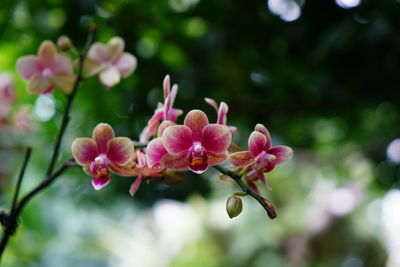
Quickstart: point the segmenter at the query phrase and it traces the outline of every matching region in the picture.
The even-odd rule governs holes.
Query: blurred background
[[[8,210],[25,146],[33,146],[33,154],[22,189],[23,194],[39,183],[44,174],[66,100],[61,92],[39,97],[27,94],[26,83],[15,73],[15,62],[19,56],[36,53],[40,43],[46,39],[56,41],[60,35],[67,35],[82,49],[87,33],[85,25],[93,21],[98,25],[97,40],[104,42],[117,35],[126,39],[126,50],[138,57],[138,71],[110,90],[105,90],[97,79],[88,80],[82,86],[73,107],[73,118],[63,143],[61,158],[71,158],[70,146],[74,138],[89,135],[99,121],[112,124],[117,134],[136,140],[162,97],[162,80],[167,73],[180,88],[175,106],[186,112],[194,108],[205,110],[213,122],[216,118],[215,111],[203,101],[204,96],[227,102],[230,108],[228,124],[238,126],[234,141],[246,148],[248,136],[256,123],[264,123],[271,132],[274,144],[286,144],[296,151],[291,161],[275,169],[268,177],[273,190],[261,192],[274,203],[278,213],[278,219],[269,220],[262,208],[252,198],[244,198],[244,212],[238,217],[230,220],[225,211],[225,202],[231,193],[239,190],[238,186],[219,180],[217,172],[210,170],[200,177],[187,172],[185,185],[170,187],[158,181],[142,185],[134,199],[127,193],[134,178],[115,177],[110,185],[100,191],[93,190],[89,178],[78,168],[69,170],[49,189],[36,197],[23,212],[18,233],[12,239],[4,255],[1,266],[75,266],[205,267],[212,266],[335,266],[350,267],[373,266],[400,266],[400,93],[399,89],[400,27],[400,1],[346,0],[309,1],[297,0],[232,1],[224,0],[103,0],[52,0],[34,1],[0,0],[0,73],[12,81],[15,97],[3,97],[0,103],[0,209]]]

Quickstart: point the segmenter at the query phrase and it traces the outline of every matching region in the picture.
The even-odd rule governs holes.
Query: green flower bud
[[[227,199],[226,206],[226,210],[230,218],[233,218],[237,216],[242,212],[243,206],[241,198],[237,196],[233,195]]]

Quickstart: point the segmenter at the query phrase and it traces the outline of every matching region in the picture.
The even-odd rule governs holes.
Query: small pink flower
[[[229,110],[229,109],[228,105],[224,102],[221,102],[219,106],[215,100],[210,98],[204,98],[205,101],[215,109],[218,115],[217,121],[217,125],[218,124],[226,125],[227,124],[227,114]],[[228,125],[227,126],[232,133],[236,132],[237,128],[234,126],[233,126]]]
[[[134,149],[132,141],[128,138],[124,137],[115,137],[114,131],[110,125],[104,123],[100,123],[95,128],[93,132],[92,138],[79,138],[74,141],[72,145],[72,153],[76,162],[84,168],[85,172],[92,176],[93,175],[92,184],[97,191],[107,185],[110,181],[109,170],[121,175],[117,170],[123,166],[128,165],[131,161]]]
[[[94,43],[90,48],[84,64],[84,73],[90,76],[100,73],[99,78],[102,84],[107,88],[109,88],[119,83],[121,79],[129,76],[133,73],[137,66],[137,61],[136,57],[129,53],[124,52],[125,45],[124,40],[120,37],[114,37],[109,40],[107,44],[103,44],[98,42]]]
[[[37,56],[31,55],[21,57],[17,61],[17,69],[24,80],[28,81],[28,91],[32,94],[44,94],[51,93],[55,88],[59,88],[65,91],[72,88],[75,81],[75,75],[72,73],[73,69],[71,61],[67,56],[57,54],[55,44],[50,41],[44,41],[40,46]]]
[[[226,126],[217,124],[210,124],[205,113],[199,110],[193,110],[187,114],[183,125],[172,125],[165,128],[161,137],[152,140],[147,147],[147,161],[150,167],[159,164],[163,165],[166,169],[181,170],[189,169],[197,173],[202,173],[207,170],[208,166],[218,165],[227,158],[227,150],[231,142],[231,134],[229,130]]]
[[[164,96],[164,103],[158,103],[158,107],[155,111],[153,116],[149,121],[147,126],[147,130],[145,129],[147,136],[153,136],[156,132],[159,125],[161,121],[166,120],[173,121],[171,122],[176,122],[178,118],[183,112],[182,110],[173,108],[173,105],[177,94],[178,86],[174,84],[171,91],[170,84],[170,78],[167,74],[163,82]]]
[[[293,153],[292,149],[286,146],[272,146],[271,138],[269,133],[263,124],[257,124],[249,139],[248,143],[249,151],[242,151],[233,153],[229,155],[229,161],[234,165],[239,167],[250,166],[246,177],[250,185],[254,190],[252,183],[258,179],[262,181],[267,188],[269,187],[264,177],[264,173],[269,172],[278,164],[281,164],[290,159]]]

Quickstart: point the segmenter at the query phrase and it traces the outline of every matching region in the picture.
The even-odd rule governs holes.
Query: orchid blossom
[[[131,139],[124,137],[115,137],[114,131],[110,125],[104,123],[100,123],[95,128],[92,135],[92,138],[79,138],[74,141],[72,145],[72,153],[75,160],[78,164],[82,166],[86,173],[93,176],[92,183],[93,187],[97,190],[101,189],[109,183],[111,179],[109,175],[109,170],[121,175],[124,175],[118,172],[118,169],[129,163],[132,158],[134,149]]]
[[[158,106],[154,113],[153,117],[149,121],[147,126],[142,133],[142,136],[147,136],[148,139],[155,134],[159,125],[163,120],[167,120],[171,121],[175,123],[179,117],[183,112],[182,110],[173,108],[173,106],[178,90],[178,85],[174,84],[171,90],[170,82],[170,78],[167,74],[163,82],[164,99],[164,103],[158,103]]]
[[[70,59],[66,56],[58,54],[54,43],[50,41],[44,41],[40,46],[37,56],[33,55],[23,56],[17,60],[17,69],[24,80],[28,81],[28,91],[32,94],[44,94],[51,93],[55,88],[59,88],[64,91],[66,91],[72,88],[75,81],[76,77],[73,73],[73,67]]]
[[[124,40],[120,37],[114,37],[105,44],[97,42],[91,46],[84,64],[84,73],[89,76],[95,75],[99,73],[99,78],[102,84],[107,88],[114,86],[119,83],[121,79],[130,76],[135,70],[137,66],[137,58],[131,54],[124,51],[125,45]]]
[[[229,155],[229,160],[234,166],[240,167],[249,166],[246,178],[250,186],[256,191],[258,191],[254,185],[254,180],[260,179],[267,188],[270,188],[265,179],[264,173],[272,171],[277,164],[281,164],[290,159],[293,153],[292,149],[286,146],[272,146],[271,137],[266,127],[261,124],[257,124],[249,139],[248,143],[249,151],[241,151],[233,153]]]
[[[226,126],[217,124],[210,124],[205,113],[199,110],[191,110],[184,119],[184,125],[172,125],[165,128],[161,136],[153,140],[148,144],[147,151],[147,160],[150,167],[160,163],[166,168],[176,170],[182,170],[189,169],[196,173],[202,173],[207,170],[209,166],[217,165],[224,161],[227,157],[227,150],[231,142],[231,134],[229,130]]]

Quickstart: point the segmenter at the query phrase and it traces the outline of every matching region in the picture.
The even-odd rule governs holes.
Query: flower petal
[[[232,136],[231,132],[229,130],[225,125],[215,124],[210,124],[206,126],[205,126],[202,132],[202,138],[201,142],[203,146],[206,150],[217,154],[225,152],[228,148],[231,142]]]
[[[257,124],[255,127],[255,131],[257,131],[265,135],[266,137],[266,143],[264,149],[267,150],[271,147],[272,143],[270,134],[266,127],[262,124]]]
[[[268,150],[268,153],[276,156],[276,160],[273,162],[276,164],[281,164],[285,162],[291,158],[293,154],[293,150],[289,147],[285,146],[275,146]]]
[[[142,177],[140,174],[132,184],[129,191],[130,195],[133,197],[139,188],[142,181]]]
[[[150,135],[151,136],[155,134],[157,130],[157,128],[163,118],[164,114],[163,112],[163,108],[157,108],[154,113],[150,120],[148,122],[148,131]]]
[[[165,100],[168,96],[170,92],[170,76],[167,74],[164,79],[163,81],[163,85],[164,99]]]
[[[161,137],[167,127],[175,125],[175,123],[169,120],[164,120],[166,121],[163,121],[160,125],[158,129],[157,136],[160,137]]]
[[[99,190],[106,186],[111,180],[111,177],[109,176],[94,176],[92,180],[92,184],[95,190]]]
[[[221,153],[217,154],[210,152],[208,152],[207,155],[207,162],[209,166],[212,166],[217,165],[223,162],[227,159],[227,153]]]
[[[124,53],[118,60],[114,65],[119,71],[122,77],[127,77],[132,74],[135,70],[137,66],[137,61],[136,57],[131,54],[127,53]]]
[[[255,161],[255,159],[252,154],[248,151],[239,151],[241,152],[236,152],[229,155],[229,162],[236,166],[246,166],[254,163]]]
[[[218,111],[218,116],[217,123],[225,125],[227,122],[227,114],[229,109],[227,104],[225,102],[221,102]]]
[[[132,143],[131,139],[130,139],[126,137],[115,137],[110,140],[107,144],[107,157],[110,161],[115,163],[119,165],[124,165],[129,161],[132,156],[134,149],[133,143]]]
[[[136,169],[137,168],[137,164],[131,159],[129,162],[124,165],[119,165],[112,162],[108,165],[109,170],[116,174],[120,175],[121,176],[136,176],[139,174]]]
[[[107,50],[106,53],[106,57],[108,61],[113,62],[119,58],[122,54],[124,50],[125,45],[124,40],[120,37],[116,36],[118,37],[114,37],[109,40],[106,45]]]
[[[39,60],[40,64],[47,67],[51,67],[55,65],[55,59],[57,52],[56,53],[56,48],[53,42],[48,40],[41,42],[41,44],[38,53]]]
[[[253,131],[249,138],[248,145],[250,152],[254,157],[261,153],[263,150],[267,142],[267,139],[265,135],[257,131]]]
[[[27,80],[31,79],[34,75],[40,72],[40,65],[39,65],[37,56],[23,56],[17,60],[16,66],[19,73],[23,78],[23,79]]]
[[[97,145],[99,154],[106,154],[107,152],[107,144],[109,141],[115,137],[114,131],[112,127],[109,124],[105,123],[100,123],[94,128],[92,136]]]
[[[53,69],[54,72],[57,73],[72,73],[72,69],[73,69],[72,63],[69,57],[62,55],[56,55],[55,58],[55,63]]]
[[[56,87],[57,87],[64,91],[67,91],[73,88],[73,86],[76,80],[76,76],[74,74],[70,73],[63,73],[61,74],[57,74],[53,76],[52,77],[52,81]]]
[[[97,74],[102,71],[106,68],[107,64],[103,64],[95,60],[90,58],[86,58],[84,61],[83,66],[83,73],[87,76],[89,77]]]
[[[48,78],[45,78],[40,75],[41,74],[36,74],[29,80],[28,85],[28,91],[30,94],[49,93],[54,89],[54,86]]]
[[[99,42],[96,42],[92,44],[88,51],[87,57],[90,59],[100,63],[104,61],[104,57],[106,54],[106,46],[103,44]]]
[[[204,98],[205,101],[210,105],[218,112],[219,108],[217,103],[214,99],[210,98]]]
[[[175,155],[167,154],[162,158],[161,163],[165,168],[175,170],[185,170],[189,169],[189,155],[186,153],[184,153],[180,155]]]
[[[91,139],[89,138],[79,138],[73,141],[72,146],[71,145],[72,154],[76,162],[80,165],[87,165],[94,161],[98,154],[96,143]]]
[[[121,76],[119,70],[115,67],[111,66],[101,72],[99,76],[101,83],[107,88],[109,88],[119,83],[121,78]]]
[[[166,149],[170,154],[177,155],[188,151],[193,144],[192,135],[191,131],[187,126],[181,125],[173,125],[175,126],[170,126],[163,131],[162,140],[163,144]]]
[[[158,137],[149,142],[147,146],[146,154],[147,166],[152,167],[160,163],[163,157],[168,153],[164,146],[162,142],[162,138]]]
[[[191,110],[186,116],[184,121],[184,125],[185,125],[191,129],[194,142],[195,141],[200,141],[203,128],[210,123],[206,115],[203,111],[199,110]]]

